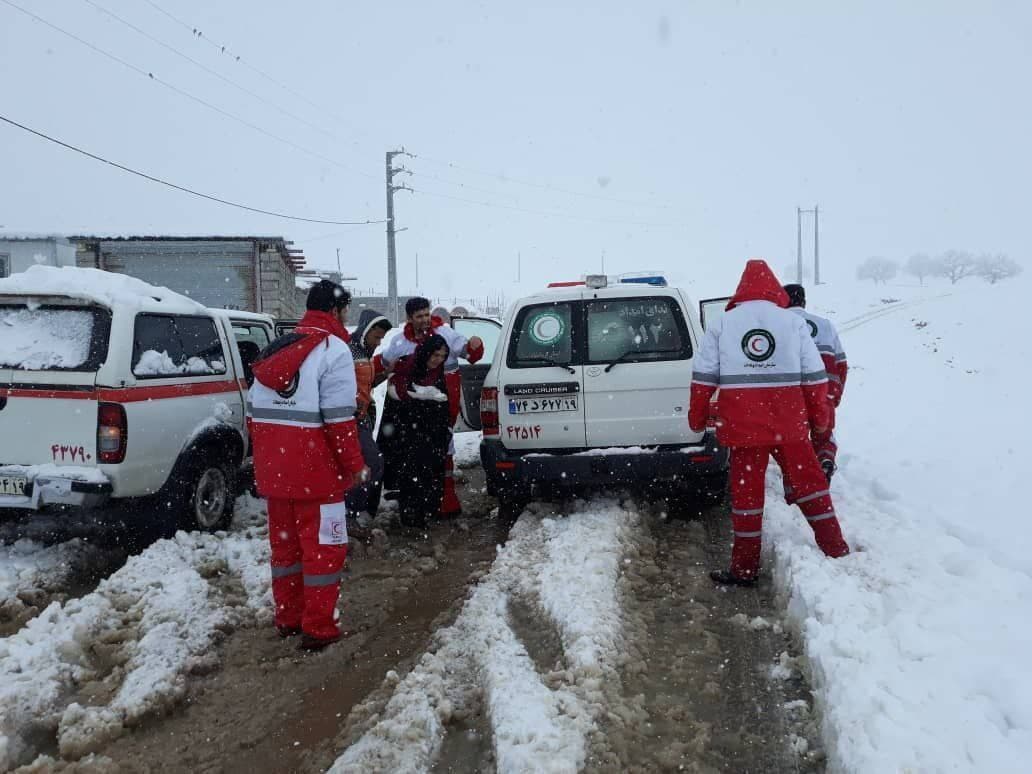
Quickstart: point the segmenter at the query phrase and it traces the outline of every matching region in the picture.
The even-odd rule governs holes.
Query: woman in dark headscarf
[[[400,461],[398,468],[399,505],[402,523],[408,526],[425,527],[429,518],[438,513],[443,490],[444,468],[450,437],[450,421],[447,389],[443,367],[449,353],[449,347],[440,335],[434,334],[418,347],[412,356],[398,362],[392,382],[392,388],[399,402],[395,429]]]

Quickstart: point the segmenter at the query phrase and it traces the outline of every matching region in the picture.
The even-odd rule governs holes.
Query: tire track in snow
[[[558,520],[538,506],[520,518],[489,572],[471,594],[453,625],[438,633],[436,648],[426,654],[403,680],[389,676],[397,685],[378,722],[344,752],[329,771],[337,773],[377,770],[427,771],[433,766],[447,771],[452,763],[470,759],[462,743],[455,743],[455,715],[465,717],[481,705],[488,720],[495,765],[499,771],[577,771],[586,764],[589,739],[609,701],[603,689],[605,675],[614,674],[623,632],[617,586],[625,552],[633,540],[639,517],[611,500],[597,500],[575,506],[572,513]],[[511,614],[510,604],[525,604],[527,599],[537,599],[561,638],[566,668],[543,676],[530,653],[538,644],[521,640],[526,631]]]

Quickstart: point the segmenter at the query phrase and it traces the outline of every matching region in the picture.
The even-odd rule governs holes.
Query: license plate
[[[0,495],[19,496],[25,496],[25,491],[28,481],[26,477],[6,476],[0,476]]]
[[[558,397],[523,398],[509,400],[509,415],[519,414],[575,411],[579,409],[577,396],[560,396]]]

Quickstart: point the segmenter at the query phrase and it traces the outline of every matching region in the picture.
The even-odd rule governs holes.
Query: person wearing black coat
[[[449,399],[443,367],[449,353],[449,348],[443,337],[435,334],[419,345],[414,354],[397,362],[391,387],[397,400],[397,413],[394,441],[397,445],[399,462],[397,473],[398,498],[402,523],[407,526],[426,527],[429,519],[438,513],[443,490],[444,468],[450,437]]]

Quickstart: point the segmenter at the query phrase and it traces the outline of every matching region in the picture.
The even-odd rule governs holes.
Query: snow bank
[[[397,687],[377,723],[343,754],[329,771],[339,774],[377,770],[428,771],[439,754],[450,719],[456,714],[467,714],[478,693],[488,711],[498,771],[577,772],[585,763],[588,734],[596,729],[596,718],[603,706],[585,699],[597,693],[601,667],[616,660],[621,641],[617,584],[623,555],[638,523],[637,516],[613,502],[592,503],[567,517],[538,519],[527,513],[517,523],[491,569],[470,596],[454,624],[438,633],[436,650],[426,654]],[[560,630],[569,671],[543,679],[510,619],[509,608],[514,602],[531,603],[536,596],[546,612],[546,619]]]
[[[93,314],[89,311],[70,309],[59,310],[55,309],[0,308],[0,364],[22,370],[42,370],[54,368],[75,368],[86,362],[89,356],[94,322]]]
[[[35,608],[43,608],[53,595],[65,592],[78,576],[89,571],[91,565],[104,565],[116,551],[100,547],[77,538],[50,547],[36,541],[23,538],[10,545],[0,545],[0,628],[17,624],[32,615]]]
[[[914,771],[1025,772],[1032,757],[1032,673],[1026,662],[1032,637],[1032,537],[1020,499],[1029,467],[1032,423],[1024,387],[1032,351],[1024,331],[1030,283],[1024,278],[997,286],[926,290],[927,300],[904,300],[892,312],[857,315],[842,330],[851,370],[837,432],[842,450],[832,493],[854,554],[834,562],[822,558],[799,512],[781,503],[778,476],[769,477],[765,541],[774,555],[776,580],[788,599],[789,613],[801,632],[823,715],[825,743],[832,769],[851,772]]]
[[[244,501],[245,519],[230,536],[180,532],[172,539],[159,541],[128,561],[124,567],[102,582],[93,593],[62,605],[54,603],[17,633],[0,641],[0,770],[31,760],[43,739],[56,736],[63,757],[74,758],[92,752],[148,715],[174,705],[185,694],[187,675],[212,669],[218,662],[214,646],[225,630],[268,615],[269,574],[267,537],[254,516],[254,504]],[[234,595],[226,584],[242,584],[244,596]]]
[[[207,310],[203,306],[167,288],[154,286],[133,277],[95,269],[71,267],[53,267],[36,265],[7,278],[0,279],[0,296],[7,294],[31,294],[35,296],[62,296],[88,301],[109,307],[118,304],[140,309],[145,302],[150,305],[157,301],[166,311],[184,314],[205,314]]]

